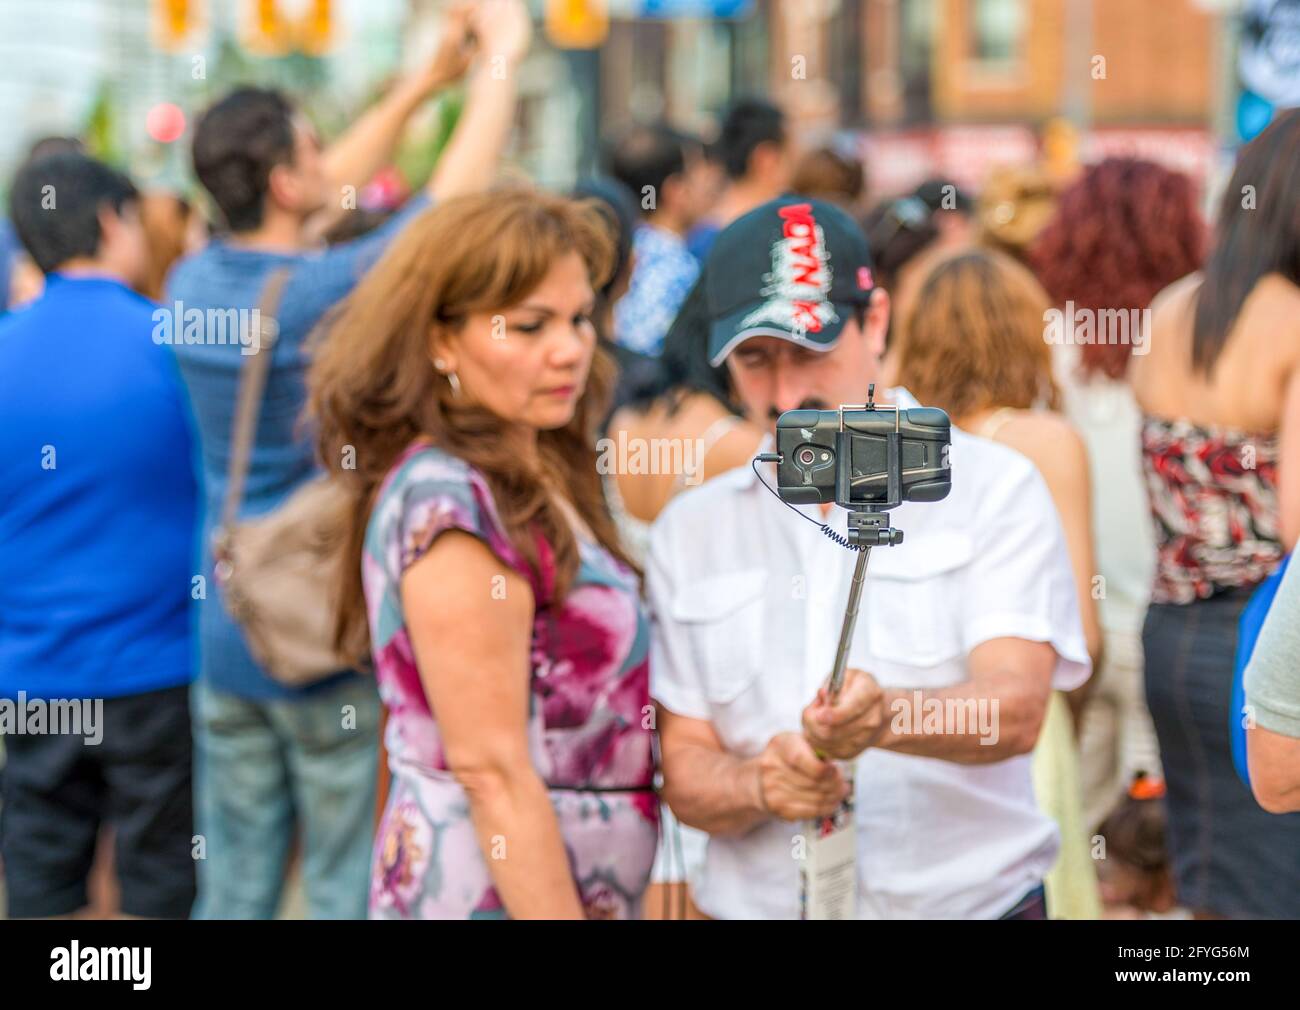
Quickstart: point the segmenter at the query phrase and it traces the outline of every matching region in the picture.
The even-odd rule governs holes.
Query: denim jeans
[[[1297,919],[1300,907],[1300,814],[1273,815],[1263,810],[1234,771],[1229,730],[1231,714],[1231,688],[1240,617],[1253,588],[1230,590],[1187,604],[1151,604],[1143,630],[1146,699],[1157,731],[1166,784],[1167,846],[1179,903],[1195,912],[1207,912],[1225,918]]]
[[[374,828],[380,703],[372,677],[349,678],[335,688],[293,700],[253,700],[214,690],[201,680],[195,684],[192,703],[195,737],[196,822],[204,850],[198,865],[198,898],[193,917],[212,919],[273,919],[280,904],[292,843],[297,836],[309,918],[365,919]]]

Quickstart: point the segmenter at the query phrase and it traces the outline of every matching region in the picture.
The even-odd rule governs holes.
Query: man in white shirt
[[[775,498],[749,467],[732,471],[675,498],[653,528],[646,583],[656,621],[651,654],[652,693],[658,705],[666,800],[681,820],[710,834],[706,863],[694,882],[696,904],[717,918],[794,918],[800,914],[798,853],[807,818],[829,815],[849,790],[832,758],[853,761],[860,918],[1043,918],[1042,879],[1057,855],[1057,830],[1035,802],[1029,763],[1052,689],[1072,690],[1090,673],[1064,537],[1047,489],[1031,463],[1012,449],[952,430],[952,492],[939,503],[906,503],[890,513],[905,542],[872,552],[844,688],[832,706],[820,693],[833,662],[855,557]],[[862,403],[878,374],[889,308],[886,292],[873,288],[866,242],[852,218],[828,204],[787,195],[740,218],[720,234],[706,265],[713,363],[726,363],[739,402],[754,422],[771,426],[785,410]],[[847,513],[835,507],[802,506],[803,515],[844,534]],[[888,398],[900,407],[918,405],[899,388]],[[763,480],[774,487],[773,470],[764,463]]]

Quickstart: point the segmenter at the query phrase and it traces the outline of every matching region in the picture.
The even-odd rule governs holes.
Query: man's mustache
[[[814,397],[809,397],[800,402],[796,409],[825,410],[830,409],[829,405],[822,399]],[[773,406],[769,408],[768,417],[769,420],[775,422],[784,412]]]

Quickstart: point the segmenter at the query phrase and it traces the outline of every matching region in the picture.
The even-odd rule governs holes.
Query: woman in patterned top
[[[323,458],[336,464],[355,496],[337,625],[340,644],[367,618],[373,661],[389,718],[386,736],[393,784],[375,842],[369,914],[379,918],[607,918],[633,915],[649,875],[658,837],[647,676],[648,627],[635,572],[622,553],[597,474],[594,435],[612,379],[610,362],[596,350],[591,304],[613,258],[610,241],[597,210],[559,197],[518,189],[448,201],[413,223],[345,305],[322,346],[310,383]]]
[[[1203,270],[1167,288],[1153,303],[1149,353],[1132,359],[1132,386],[1143,415],[1142,450],[1156,537],[1156,575],[1143,633],[1147,701],[1155,724],[1166,776],[1170,850],[1179,901],[1202,917],[1300,918],[1300,814],[1274,816],[1263,811],[1234,773],[1229,739],[1230,697],[1238,621],[1254,586],[1273,571],[1295,544],[1300,524],[1300,110],[1285,113],[1243,149],[1221,205],[1213,250]]]

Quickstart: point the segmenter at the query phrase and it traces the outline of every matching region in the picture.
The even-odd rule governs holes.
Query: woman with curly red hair
[[[1081,177],[1062,193],[1053,216],[1030,250],[1030,263],[1044,287],[1057,305],[1070,301],[1075,308],[1096,311],[1145,309],[1160,290],[1199,268],[1204,255],[1205,227],[1197,208],[1195,187],[1189,177],[1149,161],[1130,158],[1109,158],[1085,170]],[[1120,379],[1126,374],[1134,343],[1088,343],[1078,346],[1078,364],[1084,376]]]
[[[1136,774],[1159,775],[1160,763],[1155,733],[1143,696],[1141,628],[1150,591],[1154,550],[1140,456],[1140,414],[1125,378],[1133,354],[1143,355],[1149,347],[1146,331],[1105,333],[1095,326],[1091,336],[1129,336],[1124,341],[1060,344],[1054,348],[1063,408],[1087,446],[1092,488],[1092,520],[1097,568],[1094,590],[1103,637],[1103,656],[1079,726],[1085,822],[1093,832],[1123,799]],[[1030,262],[1060,313],[1096,324],[1108,319],[1141,320],[1156,292],[1201,266],[1205,231],[1190,178],[1149,161],[1112,157],[1090,167],[1061,195],[1056,211],[1030,251]]]

